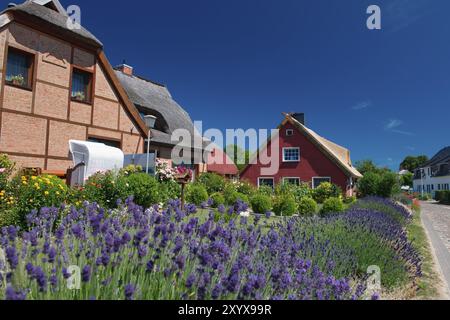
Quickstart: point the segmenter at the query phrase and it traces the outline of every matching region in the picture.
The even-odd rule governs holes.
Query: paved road
[[[445,280],[447,284],[447,288],[450,288],[450,206],[443,206],[438,204],[426,202],[422,202],[422,220],[425,227],[426,228],[430,238]]]

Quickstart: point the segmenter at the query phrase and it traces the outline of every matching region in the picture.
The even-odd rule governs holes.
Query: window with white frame
[[[283,178],[283,183],[286,185],[293,185],[300,186],[301,180],[300,182],[300,178],[296,177],[287,177]]]
[[[331,178],[329,177],[315,177],[312,179],[312,183],[313,189],[315,189],[321,185],[323,183],[327,183],[325,182],[331,183]]]
[[[275,187],[275,182],[274,178],[265,178],[261,177],[263,178],[258,178],[258,187],[266,186],[270,187],[274,189]]]
[[[289,137],[293,136],[294,134],[294,130],[292,129],[287,129],[286,132],[286,136]]]
[[[300,160],[300,148],[283,148],[283,162],[299,162]]]

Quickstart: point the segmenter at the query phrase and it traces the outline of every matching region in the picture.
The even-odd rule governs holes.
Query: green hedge
[[[450,191],[436,191],[435,196],[435,200],[436,200],[443,204],[450,204]]]

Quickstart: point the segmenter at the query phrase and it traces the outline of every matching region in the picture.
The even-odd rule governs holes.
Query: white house
[[[440,151],[430,160],[421,167],[415,170],[414,183],[414,192],[423,192],[431,194],[434,197],[436,191],[445,190],[450,190],[450,147],[446,147]]]

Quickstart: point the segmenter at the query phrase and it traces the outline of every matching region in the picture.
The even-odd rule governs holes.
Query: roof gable
[[[332,161],[334,162],[342,169],[350,175],[357,178],[361,178],[362,174],[355,168],[353,166],[350,158],[350,154],[349,150],[326,139],[322,137],[312,130],[303,125],[289,114],[285,114],[285,119],[283,123],[290,122],[314,144]]]
[[[424,167],[428,167],[437,165],[443,163],[450,162],[450,146],[445,148],[444,148],[438,152],[435,156],[423,165],[421,166]]]
[[[69,17],[59,1],[37,0],[29,0],[21,4],[7,8],[1,13],[9,13],[19,22],[42,31],[47,31],[53,35],[65,40],[71,39],[79,45],[91,49],[96,50],[103,47],[103,45],[95,36],[82,26],[79,28],[72,28],[68,22]]]
[[[58,0],[32,0],[30,1],[43,6],[44,6],[57,12],[63,15],[66,15],[67,17],[67,12]]]

